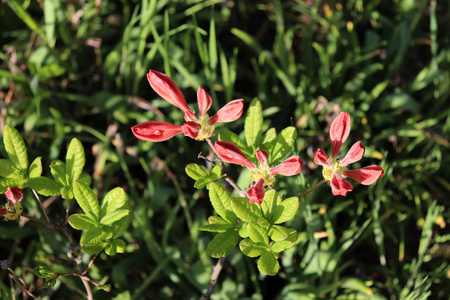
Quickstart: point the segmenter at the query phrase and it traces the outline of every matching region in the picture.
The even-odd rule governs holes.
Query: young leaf
[[[109,212],[101,218],[100,223],[103,225],[110,225],[115,222],[120,220],[125,217],[129,214],[129,210],[127,209],[117,209]]]
[[[297,238],[297,231],[291,228],[287,228],[283,226],[278,225],[274,225],[270,228],[269,233],[269,235],[272,240],[277,241],[286,240],[293,241],[295,242]]]
[[[243,240],[242,240],[239,245],[241,252],[245,255],[249,257],[257,257],[262,255],[262,254],[270,249],[268,246],[263,243],[254,243],[251,239],[247,238]]]
[[[228,255],[233,249],[239,238],[239,234],[234,228],[223,233],[216,235],[210,242],[207,247],[207,254],[212,257],[217,258],[223,257]]]
[[[39,266],[33,269],[33,273],[38,277],[43,278],[54,278],[56,277],[56,273],[53,270],[46,266]]]
[[[219,216],[210,216],[208,219],[209,224],[229,224],[229,222],[225,220],[221,217]]]
[[[286,127],[277,137],[277,138],[270,143],[271,146],[269,152],[269,158],[270,164],[275,165],[279,164],[287,155],[288,153],[292,151],[292,147],[294,143],[295,139],[297,135],[296,127]]]
[[[88,187],[79,182],[75,182],[73,186],[73,192],[76,200],[78,204],[86,214],[87,214],[94,220],[98,221],[99,219],[100,209],[97,198],[94,192]]]
[[[87,215],[83,214],[72,214],[68,219],[69,224],[75,229],[80,230],[84,230],[92,228],[97,226],[98,224]]]
[[[261,205],[262,210],[264,215],[266,219],[270,220],[270,216],[272,215],[275,210],[277,206],[277,204],[281,199],[281,198],[275,190],[270,190],[265,193],[263,201]]]
[[[270,247],[272,251],[278,253],[286,250],[292,247],[294,243],[288,240],[285,240],[281,241],[276,241],[272,243]]]
[[[201,178],[208,176],[207,172],[199,165],[194,163],[191,163],[186,166],[185,170],[188,176],[195,180],[199,180]]]
[[[0,176],[4,177],[8,177],[15,174],[14,173],[13,168],[10,160],[6,159],[0,159]]]
[[[41,163],[42,157],[37,157],[31,164],[29,168],[28,176],[29,178],[33,178],[40,177],[42,173],[42,161]]]
[[[269,251],[270,252],[265,252],[260,258],[257,263],[258,269],[261,273],[269,275],[276,275],[278,272],[280,267],[278,262],[277,259],[273,253]]]
[[[276,130],[275,128],[271,128],[267,130],[263,138],[262,143],[263,144],[269,143],[271,142],[277,137]]]
[[[123,207],[127,202],[127,196],[125,192],[122,188],[118,187],[117,187],[107,193],[104,198],[102,202],[101,209],[101,216],[105,216],[118,209]]]
[[[209,195],[211,203],[215,211],[223,218],[233,224],[235,224],[237,220],[236,214],[232,213],[231,200],[231,196],[229,192],[225,188],[225,187],[218,183],[213,182],[210,186]]]
[[[68,182],[71,186],[75,181],[77,181],[81,174],[85,163],[85,154],[84,149],[81,143],[77,138],[73,138],[70,143],[67,151],[66,158],[66,173],[68,176]]]
[[[97,227],[93,227],[84,232],[81,237],[80,241],[80,245],[83,246],[88,246],[97,244],[103,240],[106,236],[106,232],[104,232],[101,228]]]
[[[204,188],[205,187],[212,182],[212,180],[211,178],[207,176],[208,177],[204,177],[197,180],[196,181],[194,184],[194,187],[198,189]]]
[[[224,232],[231,229],[235,228],[236,226],[232,224],[228,223],[224,224],[207,224],[199,227],[198,230],[202,231],[213,232]]]
[[[263,218],[263,215],[260,208],[257,204],[249,204],[249,200],[247,198],[239,197],[233,197],[231,200],[231,204],[233,212],[237,215],[237,217],[246,222],[258,222],[259,218]]]
[[[219,179],[222,175],[222,171],[219,165],[217,165],[213,167],[211,171],[211,178],[213,181]]]
[[[245,121],[245,126],[244,128],[246,141],[248,146],[255,148],[259,145],[262,138],[263,115],[261,102],[255,98],[251,103],[248,109],[247,115]]]
[[[66,173],[66,168],[65,164],[61,161],[57,160],[53,160],[51,163],[50,168],[51,173],[54,179],[58,182],[64,186],[67,186],[68,184]]]
[[[125,251],[126,245],[124,241],[120,239],[115,239],[108,244],[105,249],[105,253],[110,256],[112,256],[118,253],[124,253]]]
[[[29,179],[28,182],[29,187],[36,191],[39,194],[45,196],[51,196],[60,195],[60,192],[63,187],[61,184],[49,178],[43,177],[35,177]]]
[[[267,227],[261,226],[258,224],[253,223],[249,223],[248,227],[248,231],[249,237],[253,242],[258,243],[263,243],[267,245],[269,244],[269,232]]]
[[[65,186],[61,188],[60,193],[62,198],[65,199],[73,199],[74,197],[72,189],[70,186]]]
[[[15,167],[21,171],[20,177],[26,178],[27,173],[28,169],[28,161],[27,150],[24,142],[22,138],[16,129],[10,126],[6,125],[4,129],[3,136],[3,140],[6,152],[12,163]]]
[[[101,241],[96,244],[92,245],[89,245],[81,246],[82,251],[87,254],[92,255],[94,255],[98,253],[104,249],[107,245],[107,243],[102,241]]]
[[[294,218],[299,208],[299,201],[297,197],[291,197],[287,199],[286,199],[280,203],[280,204],[274,211],[272,216],[271,217],[271,221],[275,224],[279,224],[290,220]]]

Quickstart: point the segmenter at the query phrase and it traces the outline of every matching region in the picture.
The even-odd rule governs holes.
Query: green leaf
[[[240,224],[239,233],[240,237],[243,238],[247,238],[249,237],[248,228],[249,223],[245,222],[241,222]]]
[[[93,227],[96,227],[98,224],[87,215],[83,214],[72,214],[68,219],[69,224],[75,229],[80,230],[84,230],[89,229]]]
[[[233,213],[231,205],[231,197],[230,193],[226,190],[224,186],[218,183],[213,182],[210,186],[209,195],[211,203],[214,209],[217,213],[219,215],[224,219],[228,221],[233,224],[236,224],[237,218],[235,214]]]
[[[109,212],[101,218],[100,223],[103,225],[110,225],[115,222],[125,217],[129,214],[129,210],[127,209],[116,209],[118,210],[111,211]]]
[[[209,224],[229,224],[229,222],[225,220],[221,217],[219,216],[210,216],[208,219]]]
[[[109,243],[104,242],[100,242],[94,245],[89,245],[81,246],[82,251],[87,254],[90,255],[94,255],[98,253],[104,249],[107,245]]]
[[[290,248],[294,245],[294,243],[288,240],[285,240],[281,241],[276,241],[272,243],[270,248],[271,248],[272,251],[278,253],[286,250]]]
[[[193,163],[191,163],[186,166],[185,170],[188,176],[195,180],[198,180],[204,177],[207,177],[208,175],[208,174],[204,168],[197,164]]]
[[[275,128],[269,128],[271,129],[267,130],[263,138],[262,143],[263,145],[271,142],[277,137],[276,130]]]
[[[269,233],[270,238],[275,241],[289,240],[291,242],[296,242],[297,238],[297,232],[295,229],[289,228],[284,227],[284,226],[275,225],[270,228]]]
[[[42,278],[56,278],[56,274],[53,270],[46,266],[38,266],[33,269],[33,272],[37,277]]]
[[[258,269],[261,273],[269,275],[276,275],[278,272],[280,267],[276,257],[275,256],[272,252],[265,252],[260,258],[257,263]]]
[[[204,187],[208,186],[208,184],[212,182],[212,179],[209,177],[205,177],[201,178],[195,182],[194,187],[198,189],[204,188]]]
[[[64,186],[67,186],[68,184],[66,172],[66,164],[59,160],[54,160],[51,162],[50,169],[51,173],[54,179],[58,182]]]
[[[224,232],[231,229],[235,228],[236,226],[232,224],[227,223],[225,224],[207,224],[199,227],[198,230],[202,231],[213,232]]]
[[[29,169],[28,176],[29,178],[33,178],[40,177],[42,173],[42,161],[41,163],[42,157],[37,157],[31,164]]]
[[[280,163],[292,150],[293,145],[297,136],[297,131],[295,127],[288,127],[281,131],[277,138],[270,143],[269,157],[269,161],[271,165],[276,165]]]
[[[15,174],[14,173],[13,168],[10,160],[6,159],[0,159],[0,176],[4,177],[8,177]]]
[[[218,179],[222,176],[222,171],[220,167],[220,165],[217,165],[213,167],[211,171],[211,179],[214,181]]]
[[[273,214],[277,207],[277,203],[281,202],[281,198],[275,190],[270,190],[265,193],[261,207],[264,215],[266,219],[270,220],[270,216]]]
[[[299,201],[297,197],[291,197],[287,199],[286,199],[280,203],[273,213],[272,217],[271,215],[271,220],[272,220],[274,224],[279,224],[290,220],[294,218],[299,208]]]
[[[77,138],[73,138],[70,143],[67,151],[66,158],[66,173],[68,176],[68,184],[73,185],[74,182],[77,181],[81,174],[85,163],[85,154],[84,149],[81,143]]]
[[[64,74],[66,70],[61,64],[57,63],[53,63],[53,64],[43,66],[43,67],[39,69],[37,75],[39,79],[47,79],[60,76]]]
[[[233,212],[235,213],[237,217],[246,222],[258,222],[259,218],[263,218],[263,213],[262,215],[261,208],[256,204],[249,204],[249,202],[248,198],[238,197],[233,197],[231,200],[231,204]]]
[[[258,243],[263,243],[267,245],[269,245],[269,232],[268,228],[260,225],[261,224],[249,223],[248,226],[248,231],[249,237],[253,242]]]
[[[49,178],[43,177],[35,177],[29,179],[28,182],[29,187],[36,191],[39,194],[45,196],[51,196],[60,195],[60,191],[63,186],[59,183]]]
[[[5,193],[8,187],[13,187],[24,188],[27,186],[27,182],[22,178],[18,177],[14,177],[10,178],[6,178],[0,179],[0,194]]]
[[[61,188],[60,193],[62,198],[67,199],[73,199],[74,197],[72,189],[70,186],[65,186]]]
[[[127,202],[127,196],[125,192],[122,188],[118,187],[117,187],[107,193],[104,198],[102,202],[101,208],[101,212],[100,216],[104,216],[111,213],[118,209],[122,208]]]
[[[118,253],[124,253],[125,251],[126,245],[124,241],[120,239],[115,239],[108,244],[105,249],[105,253],[110,256],[112,256]]]
[[[74,196],[78,204],[86,214],[87,214],[94,220],[98,221],[99,217],[100,209],[97,198],[94,192],[88,187],[79,182],[75,182],[73,186],[73,190]]]
[[[245,255],[249,257],[256,257],[260,256],[264,253],[270,249],[268,246],[263,243],[254,243],[251,239],[247,238],[243,240],[242,240],[239,245],[241,252]]]
[[[20,177],[26,178],[28,169],[28,161],[27,150],[24,142],[22,138],[16,129],[10,126],[6,125],[4,129],[3,136],[3,140],[5,147],[5,149],[12,163],[16,168],[20,170]]]
[[[234,228],[223,233],[216,235],[210,242],[207,247],[207,254],[212,257],[217,258],[223,257],[228,255],[233,249],[239,238],[239,234]]]
[[[101,241],[104,236],[105,238],[105,232],[100,228],[96,227],[88,229],[81,237],[80,242],[81,247],[82,246],[91,245],[97,244],[100,240]]]
[[[245,126],[244,128],[246,141],[248,146],[254,149],[260,144],[262,137],[263,115],[261,102],[255,98],[251,103],[248,109],[247,114],[245,121]]]

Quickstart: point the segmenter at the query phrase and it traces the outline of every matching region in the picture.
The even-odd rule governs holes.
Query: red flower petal
[[[360,141],[358,141],[352,146],[346,155],[343,160],[340,161],[340,165],[341,163],[342,167],[360,160],[363,156],[365,151],[365,148],[362,146]]]
[[[7,214],[7,212],[6,208],[2,208],[1,210],[0,208],[0,215],[2,215],[2,216]]]
[[[190,111],[190,110],[185,100],[183,95],[177,85],[166,75],[162,73],[152,70],[151,69],[147,75],[147,78],[151,86],[155,92],[165,100],[171,104],[181,109],[185,113]]]
[[[241,117],[241,116],[243,112],[243,103],[244,103],[243,99],[237,99],[239,100],[234,100],[230,102],[219,110],[214,116],[210,118],[209,122],[210,124],[214,124],[217,122],[231,122],[236,120]]]
[[[175,125],[163,122],[155,121],[149,121],[136,125],[131,128],[133,133],[137,138],[142,140],[147,141],[157,142],[164,141],[171,138],[175,135],[179,133],[183,132],[182,126]]]
[[[6,190],[5,195],[7,198],[10,206],[14,206],[16,202],[21,201],[23,197],[23,190],[19,188],[15,187],[8,187],[7,192]]]
[[[262,203],[265,193],[263,185],[264,185],[264,181],[261,177],[256,184],[248,189],[246,193],[246,195],[249,199],[249,203],[252,204],[256,202],[256,203],[260,205]]]
[[[350,131],[351,125],[350,115],[345,112],[341,112],[338,116],[332,123],[330,129],[330,137],[332,144],[332,156],[333,158],[337,157],[340,148],[345,141],[348,137]]]
[[[197,92],[197,98],[199,109],[199,116],[201,117],[205,116],[206,113],[209,109],[212,103],[212,99],[210,95],[205,91],[205,89],[200,86]]]
[[[201,125],[195,122],[190,121],[185,123],[184,123],[182,127],[183,133],[186,136],[188,136],[194,139],[197,138],[199,132],[201,128]]]
[[[279,174],[285,176],[292,176],[297,174],[301,172],[303,162],[300,158],[299,156],[291,156],[291,157],[287,159],[279,165],[269,170],[272,175]]]
[[[368,166],[360,169],[354,170],[346,170],[344,171],[344,175],[351,178],[364,185],[370,185],[372,184],[384,174],[384,169],[381,167],[374,165],[370,166]]]
[[[314,161],[316,164],[329,167],[332,165],[329,159],[324,150],[320,149],[318,149],[315,154]]]
[[[214,148],[216,153],[222,160],[226,162],[245,166],[252,170],[255,166],[243,153],[238,147],[233,144],[228,142],[219,141],[215,143]]]
[[[330,187],[331,185],[333,195],[337,196],[338,195],[346,196],[346,195],[348,191],[352,191],[353,187],[352,186],[348,181],[344,179],[336,172],[333,175],[332,179],[330,182]]]
[[[259,150],[255,152],[257,157],[258,161],[261,165],[263,167],[267,166],[268,160],[268,154],[267,152],[262,150]]]

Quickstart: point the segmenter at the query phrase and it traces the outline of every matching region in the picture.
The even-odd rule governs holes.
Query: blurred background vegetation
[[[209,153],[208,146],[180,135],[163,143],[141,142],[132,135],[130,127],[143,121],[156,120],[182,125],[183,113],[158,97],[149,86],[145,76],[150,68],[166,73],[177,83],[191,106],[196,102],[195,90],[201,85],[213,96],[213,112],[232,99],[244,98],[247,107],[255,96],[263,102],[266,128],[275,127],[278,131],[291,125],[299,129],[295,152],[306,162],[302,176],[278,182],[276,188],[287,196],[297,194],[321,180],[321,169],[311,163],[316,148],[330,149],[327,127],[339,111],[348,111],[352,117],[352,131],[346,148],[360,139],[367,150],[363,160],[352,168],[377,163],[385,168],[385,175],[371,187],[356,186],[347,197],[334,197],[326,185],[303,199],[300,211],[290,225],[299,231],[298,244],[280,256],[281,271],[275,278],[259,275],[254,261],[237,251],[232,252],[219,279],[212,299],[446,299],[450,293],[449,175],[450,91],[450,1],[420,0],[319,1],[309,0],[246,1],[242,0],[131,1],[1,0],[0,5],[0,67],[1,131],[6,123],[17,128],[27,143],[30,160],[42,155],[45,167],[54,159],[63,159],[68,143],[74,136],[83,142],[87,158],[85,172],[92,176],[94,190],[101,196],[118,185],[126,190],[133,208],[132,224],[124,237],[128,245],[126,253],[110,257],[100,254],[88,275],[113,287],[110,293],[94,289],[96,299],[197,299],[206,290],[215,260],[206,255],[206,245],[214,236],[197,230],[213,212],[205,190],[195,190],[184,169],[188,162],[205,163],[198,156],[200,152]],[[0,259],[10,259],[11,267],[39,299],[83,299],[83,286],[77,277],[65,277],[52,288],[42,289],[42,282],[30,270],[39,265],[48,265],[62,273],[74,271],[67,261],[67,239],[62,232],[50,231],[38,222],[2,222],[0,233]],[[8,300],[22,291],[2,270],[1,293]],[[27,189],[23,203],[26,213],[42,218],[42,213],[31,192]],[[66,202],[55,198],[48,207],[48,213],[55,222],[64,214]],[[217,127],[242,133],[244,117],[230,125]],[[240,168],[234,167],[229,172],[239,180]]]

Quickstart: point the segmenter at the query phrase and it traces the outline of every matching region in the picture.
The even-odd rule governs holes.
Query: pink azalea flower
[[[315,154],[314,162],[322,166],[323,166],[323,175],[325,180],[329,181],[331,186],[333,195],[340,195],[345,196],[348,191],[352,191],[353,187],[345,178],[349,177],[364,185],[371,185],[384,174],[384,168],[374,165],[355,170],[347,170],[347,166],[352,163],[358,161],[363,157],[365,150],[360,141],[356,142],[350,149],[346,155],[341,161],[338,157],[338,153],[342,145],[348,137],[350,131],[351,125],[350,115],[345,112],[341,112],[337,118],[332,123],[330,130],[330,137],[332,145],[332,153],[329,159],[324,150],[318,149]]]
[[[197,92],[197,99],[199,110],[198,116],[189,108],[180,90],[177,86],[169,77],[162,73],[152,70],[146,75],[149,82],[154,91],[165,100],[183,111],[185,122],[182,126],[170,124],[164,122],[154,121],[145,122],[132,127],[132,132],[137,138],[145,141],[160,142],[171,138],[178,133],[183,133],[184,135],[200,141],[213,136],[216,122],[232,122],[239,118],[243,112],[243,99],[233,100],[220,109],[214,116],[209,117],[207,113],[212,103],[212,97],[200,86]]]
[[[15,187],[8,187],[7,191],[5,193],[6,198],[7,196],[8,202],[5,208],[0,209],[0,215],[4,217],[6,221],[9,220],[13,220],[18,218],[21,214],[23,210],[23,208],[19,201],[21,201],[23,197],[23,193],[22,189]]]
[[[226,162],[245,166],[250,169],[253,183],[246,194],[252,204],[255,202],[261,204],[264,197],[264,186],[272,185],[275,181],[275,175],[278,174],[285,176],[292,176],[301,172],[303,162],[299,156],[291,156],[279,165],[271,168],[268,165],[268,156],[267,152],[260,150],[255,152],[259,163],[258,167],[253,164],[238,147],[229,142],[217,141],[214,146],[215,151],[219,158]]]

